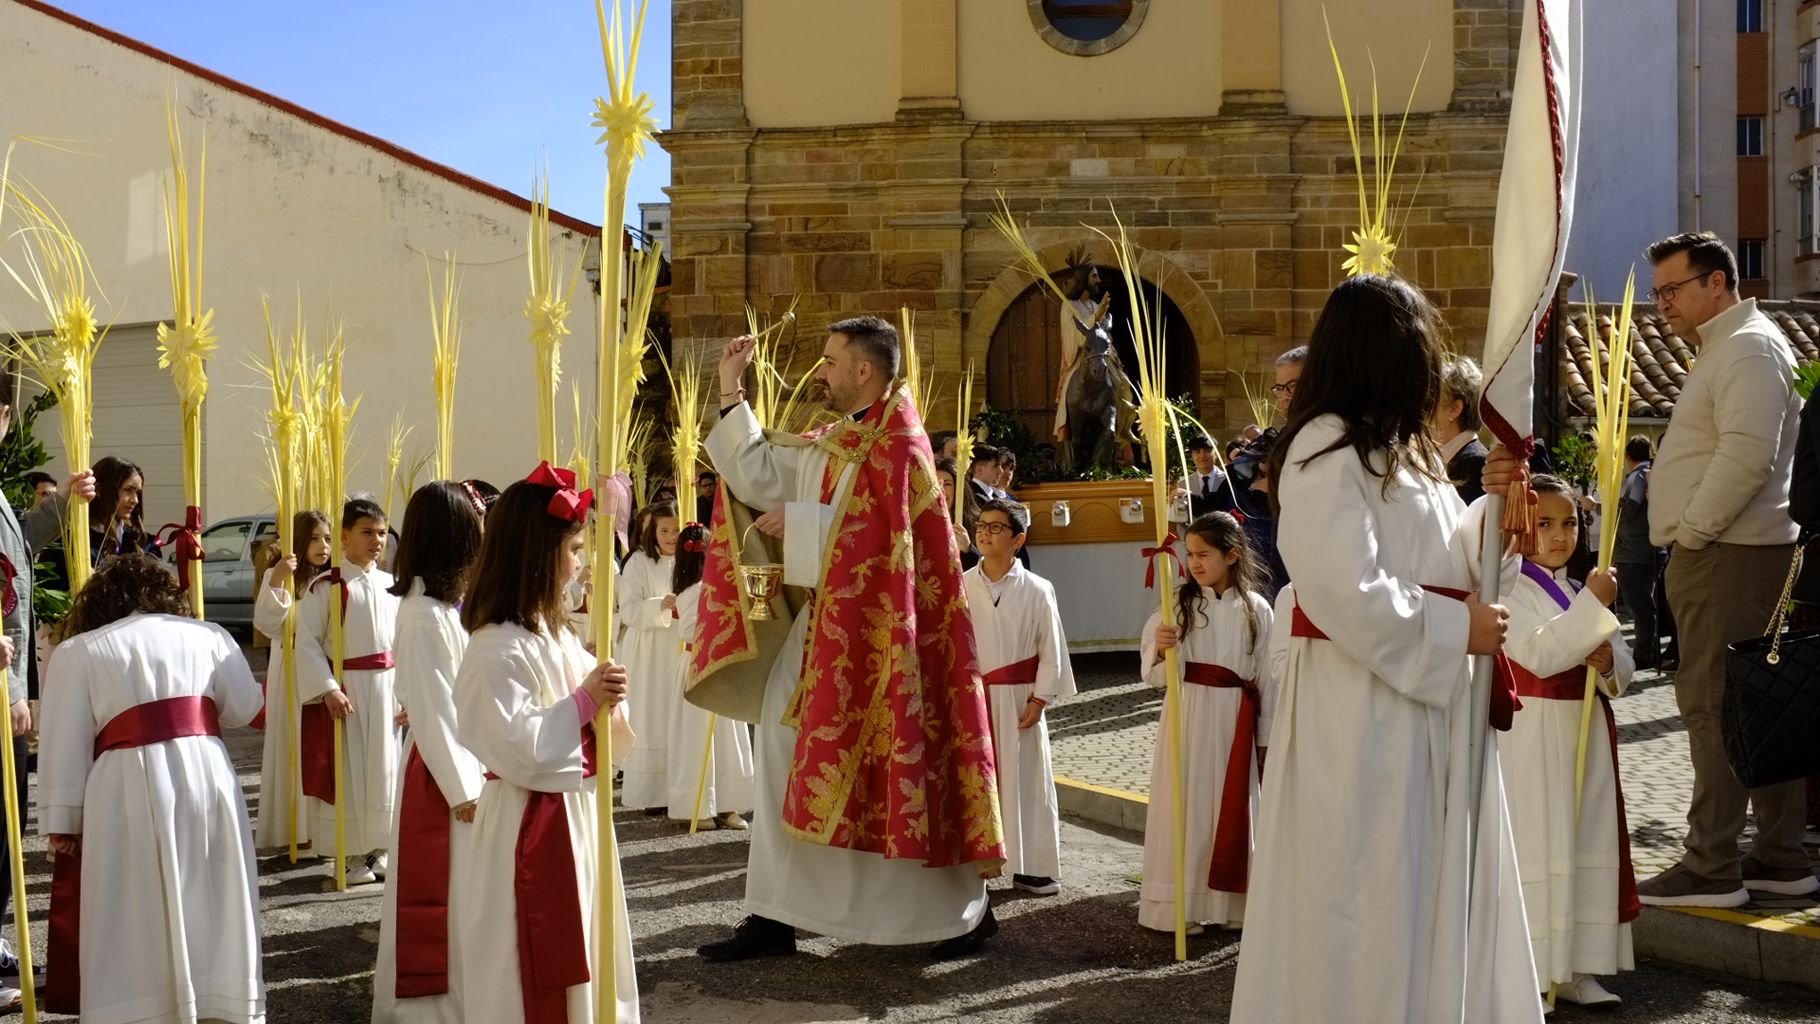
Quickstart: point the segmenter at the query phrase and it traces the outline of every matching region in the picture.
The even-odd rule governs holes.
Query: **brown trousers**
[[[1682,864],[1701,876],[1728,881],[1740,878],[1739,840],[1749,808],[1755,811],[1757,832],[1751,854],[1766,867],[1784,869],[1809,866],[1802,844],[1805,822],[1804,784],[1798,781],[1750,790],[1739,783],[1724,754],[1721,726],[1727,644],[1762,635],[1780,596],[1794,549],[1793,545],[1750,546],[1714,543],[1701,550],[1674,547],[1665,578],[1679,631],[1680,665],[1675,680],[1676,699],[1689,742],[1695,779]]]

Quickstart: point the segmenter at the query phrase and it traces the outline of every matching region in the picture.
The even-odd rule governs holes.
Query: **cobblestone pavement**
[[[1138,681],[1136,654],[1075,654],[1073,661],[1079,694],[1049,710],[1055,774],[1101,787],[1146,795],[1163,694]],[[1692,778],[1686,735],[1680,723],[1671,677],[1654,672],[1640,672],[1627,692],[1613,704],[1620,735],[1620,766],[1635,869],[1640,880],[1672,865],[1679,859]],[[1809,924],[1820,924],[1820,906],[1812,899],[1786,899],[1742,908],[1749,912]],[[1814,850],[1820,837],[1809,832],[1809,847]]]

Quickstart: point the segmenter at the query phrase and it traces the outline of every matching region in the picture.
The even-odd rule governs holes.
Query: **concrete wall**
[[[37,11],[0,1],[0,138],[23,134],[78,139],[82,155],[21,146],[12,167],[48,192],[87,247],[106,300],[96,298],[105,321],[147,325],[172,315],[160,194],[168,166],[164,108],[167,89],[173,92],[186,132],[208,135],[208,235],[204,287],[221,339],[205,413],[205,508],[210,519],[269,509],[264,455],[258,439],[271,398],[252,366],[266,351],[260,295],[267,292],[287,323],[298,297],[316,327],[330,310],[348,325],[348,395],[361,395],[350,473],[351,488],[382,491],[387,432],[395,414],[417,427],[412,440],[423,445],[434,439],[430,333],[423,253],[455,252],[469,267],[461,284],[464,338],[457,395],[455,473],[507,482],[527,472],[537,458],[531,356],[525,317],[527,213],[506,198],[490,195]],[[565,368],[592,389],[595,310],[587,297],[571,316]],[[42,317],[9,279],[0,288],[0,321],[21,332],[42,329]],[[163,522],[181,512],[180,481],[153,480],[147,520]],[[130,439],[103,432],[109,421],[97,416],[96,455]],[[570,262],[583,250],[581,230],[556,231]],[[162,372],[142,381],[148,392],[174,387]],[[121,343],[151,344],[149,330],[122,334]],[[559,414],[567,443],[567,383]],[[0,255],[17,257],[14,241]],[[527,181],[535,154],[526,154]]]
[[[1600,302],[1620,300],[1627,273],[1635,265],[1641,291],[1648,289],[1649,268],[1641,253],[1646,244],[1677,231],[1680,214],[1677,196],[1682,164],[1679,108],[1675,101],[1679,68],[1667,56],[1676,52],[1676,20],[1649,4],[1595,3],[1585,6],[1585,48],[1588,55],[1655,54],[1661,59],[1641,60],[1589,59],[1586,64],[1576,211],[1566,266],[1590,284]]]
[[[1355,100],[1355,111],[1370,113],[1371,61],[1376,62],[1382,112],[1400,115],[1426,51],[1427,60],[1411,106],[1416,111],[1446,110],[1454,94],[1455,4],[1446,0],[1372,0],[1368,2],[1333,3],[1322,0],[1281,0],[1282,79],[1290,113],[1311,116],[1337,116],[1343,112],[1332,56],[1322,18],[1324,9]]]
[[[790,0],[784,3],[744,3],[745,112],[754,127],[817,126],[889,121],[894,116],[900,93],[900,55],[897,4],[891,0]]]

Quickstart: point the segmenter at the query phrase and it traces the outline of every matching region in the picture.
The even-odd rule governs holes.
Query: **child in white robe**
[[[265,1019],[256,865],[246,804],[220,728],[247,726],[263,704],[260,689],[236,642],[221,627],[188,618],[188,601],[165,566],[145,555],[129,553],[107,559],[78,596],[62,628],[70,636],[53,653],[42,695],[39,828],[55,850],[48,981],[43,1007],[90,1021],[262,1023]]]
[[[320,511],[297,512],[284,539],[292,545],[292,552],[268,570],[255,598],[253,627],[271,641],[265,686],[266,716],[261,766],[261,790],[255,832],[257,849],[289,847],[294,823],[299,856],[320,856],[311,843],[308,811],[304,808],[298,759],[302,704],[294,688],[287,686],[284,627],[297,608],[296,593],[307,589],[310,582],[329,565],[332,541],[329,520]],[[289,700],[289,717],[280,711]]]
[[[610,768],[596,765],[596,711],[612,705],[614,753],[631,743],[619,705],[626,693],[625,670],[612,662],[597,664],[566,624],[564,590],[581,565],[589,493],[575,494],[573,474],[544,464],[529,479],[509,486],[492,508],[461,616],[471,635],[455,684],[458,738],[488,770],[477,806],[467,884],[456,908],[465,1019],[493,1024],[591,1024],[596,1019],[597,951],[602,928],[613,928],[615,1020],[637,1024],[639,1012],[631,936],[622,885],[606,908],[612,921],[598,920],[596,861],[599,829],[613,826],[597,814],[596,786],[610,784]]]
[[[649,506],[636,539],[637,549],[626,559],[616,586],[617,622],[622,632],[618,653],[623,660],[635,690],[627,700],[627,715],[639,743],[625,758],[620,802],[627,808],[642,808],[652,815],[664,814],[671,788],[668,775],[669,735],[681,696],[672,684],[681,655],[676,626],[679,614],[676,596],[670,589],[679,525],[673,502]],[[688,810],[671,807],[672,816],[687,816]]]
[[[1428,297],[1400,278],[1361,274],[1335,288],[1313,330],[1284,429],[1269,455],[1281,557],[1295,588],[1285,666],[1276,698],[1255,831],[1255,850],[1231,1014],[1233,1021],[1393,1021],[1426,1024],[1538,1024],[1542,1018],[1495,738],[1473,715],[1471,655],[1494,655],[1502,643],[1504,610],[1473,598],[1483,523],[1448,481],[1427,425],[1439,392],[1445,325]],[[1508,486],[1515,459],[1496,448],[1481,473],[1487,491]],[[1480,789],[1472,791],[1474,733],[1492,738],[1479,749]],[[1468,843],[1475,796],[1478,809],[1476,843]]]
[[[674,719],[670,729],[668,814],[671,819],[687,821],[698,816],[696,827],[745,830],[748,826],[741,813],[753,810],[754,765],[751,736],[745,723],[707,711],[684,700],[692,667],[690,651],[700,632],[699,612],[707,533],[700,523],[689,523],[680,532],[671,586],[679,616],[675,629],[682,650],[676,661],[674,680]],[[696,808],[698,788],[700,792],[700,807]]]
[[[1258,791],[1260,684],[1269,670],[1270,603],[1261,593],[1263,576],[1242,525],[1229,513],[1213,512],[1196,519],[1185,531],[1186,578],[1177,591],[1177,611],[1166,624],[1159,610],[1147,621],[1142,638],[1142,674],[1152,687],[1167,687],[1166,653],[1175,649],[1180,688],[1181,750],[1180,775],[1184,796],[1186,920],[1190,934],[1200,934],[1204,923],[1236,928],[1243,925],[1252,847],[1251,824]],[[1139,923],[1146,928],[1173,933],[1176,919],[1174,792],[1176,774],[1166,702],[1154,754],[1146,822]],[[1157,571],[1174,571],[1166,561]]]
[[[394,578],[376,566],[389,537],[383,510],[367,499],[354,499],[344,505],[340,540],[343,554],[340,584],[332,571],[316,579],[299,603],[295,665],[299,698],[303,703],[303,788],[312,837],[321,837],[320,857],[328,858],[333,873],[337,831],[333,770],[333,720],[344,722],[344,754],[340,768],[346,803],[344,811],[347,883],[366,884],[387,873],[386,850],[394,830],[401,759],[399,710],[394,693],[393,643],[399,600],[389,592]],[[343,617],[344,680],[334,678],[330,611]]]
[[[457,606],[481,541],[481,498],[455,482],[437,481],[421,487],[406,507],[392,596],[401,597],[396,630],[396,691],[410,721],[397,822],[390,848],[393,872],[383,898],[371,1021],[375,1024],[462,1024],[462,979],[459,969],[461,933],[452,926],[467,886],[476,805],[483,783],[483,768],[459,741],[453,687],[468,640]]]
[[[1538,553],[1508,575],[1502,591],[1511,616],[1505,650],[1515,666],[1521,707],[1500,746],[1510,813],[1540,989],[1577,1005],[1617,1005],[1621,999],[1601,986],[1597,977],[1635,968],[1629,923],[1639,911],[1618,775],[1610,699],[1622,693],[1632,677],[1633,661],[1609,606],[1618,593],[1614,570],[1590,575],[1583,590],[1565,576],[1565,565],[1578,548],[1579,528],[1574,489],[1554,476],[1537,476],[1532,483],[1537,495]],[[1587,737],[1584,783],[1575,824],[1575,777],[1587,665],[1598,670],[1598,703]]]
[[[1045,709],[1059,698],[1075,694],[1074,676],[1051,583],[1022,567],[1016,556],[1028,531],[1027,511],[1015,502],[994,499],[981,505],[973,536],[982,560],[962,575],[991,719],[1008,872],[1016,889],[1044,896],[1059,893],[1060,845],[1059,803],[1054,783]]]

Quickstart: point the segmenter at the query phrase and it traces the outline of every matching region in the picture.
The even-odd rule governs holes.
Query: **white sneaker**
[[[384,878],[388,876],[389,866],[389,857],[387,852],[379,851],[376,855],[370,856],[368,862],[373,874],[379,878]]]
[[[1557,1000],[1588,1007],[1605,1007],[1621,1005],[1622,1000],[1601,985],[1597,978],[1587,975],[1576,974],[1573,983],[1557,987],[1556,994]]]
[[[8,1013],[20,1007],[23,1001],[23,993],[19,988],[8,985],[0,985],[0,1013]]]

